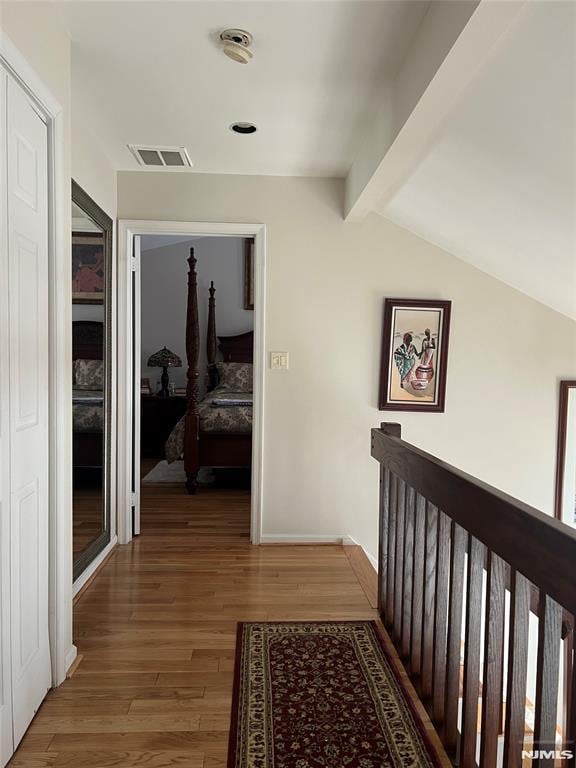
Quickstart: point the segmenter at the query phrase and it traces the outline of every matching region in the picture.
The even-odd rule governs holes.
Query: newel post
[[[386,434],[393,437],[401,438],[402,425],[398,423],[390,422],[381,422],[380,429]]]
[[[391,502],[391,498],[395,493],[394,479],[387,465],[381,462],[380,468],[379,523],[379,552],[378,575],[378,609],[381,620],[386,627],[393,621],[394,612],[393,599],[393,591],[386,587],[394,582],[395,521],[396,510]],[[384,422],[379,426],[385,434],[401,439],[401,424]]]

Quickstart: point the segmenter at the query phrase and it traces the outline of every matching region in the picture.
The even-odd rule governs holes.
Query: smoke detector
[[[246,64],[252,59],[253,54],[250,49],[253,39],[252,35],[247,31],[239,29],[228,29],[221,32],[220,36],[223,46],[223,52],[231,59],[239,63]]]

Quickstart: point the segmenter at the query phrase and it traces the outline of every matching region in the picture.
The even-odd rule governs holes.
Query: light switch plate
[[[289,367],[289,357],[288,352],[276,351],[270,353],[270,365],[271,369],[276,369],[287,370]]]

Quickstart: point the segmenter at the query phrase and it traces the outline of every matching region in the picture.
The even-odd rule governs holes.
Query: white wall
[[[253,330],[253,312],[243,308],[243,284],[244,240],[240,238],[210,237],[184,239],[179,243],[158,247],[157,238],[153,241],[156,247],[147,250],[149,239],[144,237],[142,241],[141,273],[142,293],[142,376],[150,378],[154,390],[162,369],[147,367],[146,363],[151,354],[166,346],[182,359],[183,367],[169,370],[170,379],[178,386],[186,386],[186,361],[185,334],[186,322],[188,259],[193,246],[197,263],[200,337],[199,382],[203,389],[204,383],[202,372],[206,371],[206,342],[209,286],[212,279],[216,289],[216,330],[218,335],[232,335]]]
[[[74,92],[72,90],[72,177],[113,220],[116,216],[117,202],[117,187],[116,172],[110,161],[101,148],[90,127],[86,125],[81,112],[75,107]]]
[[[80,109],[76,107],[76,101],[74,97],[74,88],[72,88],[72,143],[71,147],[72,177],[109,217],[115,222],[117,207],[117,185],[116,172],[91,130],[84,120]],[[104,321],[104,307],[100,305],[73,304],[72,317],[73,321],[79,320]],[[116,243],[114,222],[114,232],[112,240],[112,262],[115,263]],[[110,286],[109,295],[111,302],[114,291],[114,286]]]
[[[123,172],[119,174],[119,214],[120,218],[247,222],[265,222],[268,239],[266,326],[267,349],[290,351],[290,371],[266,371],[265,398],[264,534],[350,534],[373,555],[377,552],[378,465],[370,458],[370,429],[385,420],[402,422],[405,439],[551,514],[553,503],[558,379],[576,375],[576,324],[375,214],[358,224],[342,221],[343,183],[338,180]],[[378,412],[377,401],[383,297],[451,298],[453,309],[445,414],[402,414]]]

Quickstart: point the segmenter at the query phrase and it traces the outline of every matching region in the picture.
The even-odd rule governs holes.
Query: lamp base
[[[163,367],[163,372],[160,379],[161,385],[161,389],[157,396],[163,398],[167,398],[170,396],[169,389],[169,378],[167,370],[167,367]]]

